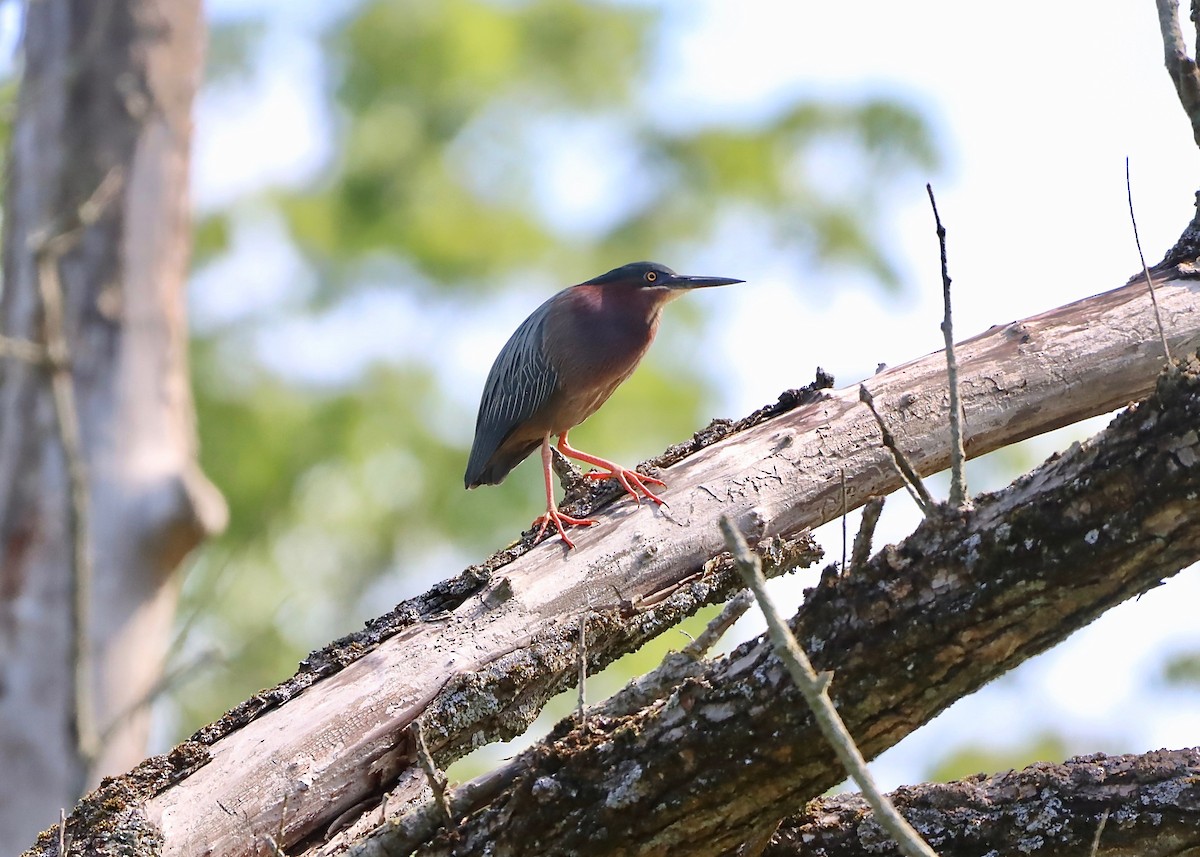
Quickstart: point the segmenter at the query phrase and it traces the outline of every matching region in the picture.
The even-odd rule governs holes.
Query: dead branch
[[[946,242],[946,230],[940,218],[931,184],[926,185],[936,225],[936,233],[939,243],[944,312],[941,330],[944,336],[948,386],[951,471],[951,481],[947,503],[957,509],[969,502],[964,467],[966,458],[963,448],[963,424],[964,417],[961,402],[957,363],[954,344],[951,302],[951,279],[949,275]]]

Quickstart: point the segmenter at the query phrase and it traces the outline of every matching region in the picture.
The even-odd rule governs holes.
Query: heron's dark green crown
[[[618,285],[647,288],[679,290],[742,283],[740,279],[717,277],[704,277],[680,275],[665,265],[648,261],[640,261],[626,264],[580,284],[584,286],[595,286]]]
[[[586,281],[581,285],[601,285],[621,283],[632,285],[641,284],[654,285],[659,279],[668,280],[675,277],[676,273],[665,265],[648,261],[640,261],[626,264]]]

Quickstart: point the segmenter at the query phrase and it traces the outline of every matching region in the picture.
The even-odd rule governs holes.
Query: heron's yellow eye
[[[658,277],[657,272],[653,271],[648,271],[645,275],[645,281],[652,283],[656,281]]]

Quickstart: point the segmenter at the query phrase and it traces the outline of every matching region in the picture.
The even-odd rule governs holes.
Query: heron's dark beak
[[[673,289],[683,290],[728,285],[745,282],[744,280],[724,277],[696,276],[676,275],[660,285]]]

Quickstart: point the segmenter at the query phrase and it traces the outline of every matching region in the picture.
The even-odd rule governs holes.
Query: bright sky
[[[664,46],[653,103],[681,121],[713,115],[762,115],[785,93],[854,97],[890,93],[925,112],[938,130],[948,169],[931,177],[947,229],[958,338],[1120,285],[1138,266],[1125,199],[1124,158],[1130,157],[1140,233],[1150,264],[1158,260],[1191,218],[1200,158],[1167,76],[1152,3],[1093,6],[1019,1],[988,8],[956,1],[831,3],[710,0],[669,5],[673,30]],[[719,415],[740,416],[810,378],[819,363],[846,386],[870,374],[878,362],[896,364],[940,348],[940,289],[936,242],[922,178],[897,194],[890,245],[907,281],[904,295],[889,297],[841,272],[799,271],[731,244],[712,246],[701,259],[663,260],[683,271],[742,276],[748,285],[702,295],[724,327],[714,332],[713,371],[722,381]],[[885,786],[920,780],[945,747],[967,741],[1014,746],[1044,726],[1062,730],[1080,750],[1131,751],[1200,744],[1200,695],[1158,688],[1153,670],[1163,651],[1200,650],[1200,575],[1195,567],[1137,602],[1123,605],[1058,648],[962,702],[875,763]],[[264,184],[302,181],[319,171],[328,151],[327,129],[311,89],[322,60],[309,38],[313,18],[285,0],[260,0],[285,26],[271,37],[272,58],[251,88],[206,99],[199,110],[195,180],[198,205],[213,206]],[[282,327],[268,336],[279,353],[311,356],[299,369],[318,378],[380,355],[398,357],[399,341],[424,348],[437,309],[365,297],[360,311],[387,323],[357,328],[352,342],[343,333],[350,319]],[[277,227],[257,221],[223,265],[200,276],[196,321],[226,317],[303,284],[300,264],[279,245]],[[512,324],[471,324],[448,352],[446,390],[469,410],[496,349],[540,297],[518,294],[486,309]],[[561,180],[554,205],[581,218],[605,196],[586,158],[560,157],[551,162]],[[882,538],[901,539],[916,520],[897,498]],[[238,0],[214,0],[212,11],[229,17],[246,5]],[[1035,444],[1039,458],[1070,441],[1061,434]],[[840,556],[840,527],[823,534],[831,555]],[[780,587],[784,600],[799,601],[799,583]],[[327,14],[330,4],[302,3],[312,15]],[[806,339],[797,345],[795,325],[803,323]]]

